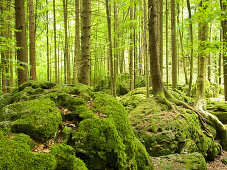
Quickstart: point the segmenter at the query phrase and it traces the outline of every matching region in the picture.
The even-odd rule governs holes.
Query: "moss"
[[[225,158],[221,160],[222,163],[226,165],[227,165],[227,158]]]
[[[34,144],[29,137],[29,136],[23,134],[19,134],[10,139],[8,139],[5,135],[4,137],[0,137],[0,169],[16,169],[20,170],[29,169],[33,170],[42,169],[54,169],[56,165],[56,161],[53,155],[47,154],[42,153],[34,154],[31,149]]]
[[[156,158],[153,158],[153,160],[155,164],[155,168],[158,169],[175,169],[179,170],[184,169],[192,169],[207,170],[207,166],[205,160],[201,154],[197,153],[193,153],[189,154],[176,154],[164,156]]]
[[[8,120],[13,121],[12,124],[12,131],[16,133],[24,133],[29,135],[35,139],[35,140],[42,141],[48,140],[50,138],[58,131],[59,125],[62,121],[61,115],[60,113],[56,108],[54,103],[48,99],[37,99],[35,100],[28,101],[26,102],[13,104],[8,106],[4,108],[4,110],[3,114],[4,120]]]
[[[72,138],[75,142],[75,148],[77,152],[81,154],[85,154],[87,158],[86,160],[87,162],[88,168],[101,169],[106,167],[111,168],[117,167],[120,168],[124,167],[126,163],[126,159],[125,146],[123,142],[111,120],[103,119],[95,118],[97,119],[89,119],[83,120],[80,124],[78,131],[78,133]]]
[[[56,145],[51,147],[51,154],[52,154],[56,157],[57,161],[57,169],[72,170],[87,170],[87,168],[83,161],[75,156],[75,152],[74,150],[71,146],[63,144],[59,144],[61,145]]]
[[[181,153],[200,152],[206,159],[212,160],[220,151],[219,145],[215,143],[214,139],[206,135],[201,126],[197,114],[181,107],[177,106],[174,107],[175,111],[169,110],[168,106],[159,102],[156,102],[156,99],[152,98],[141,101],[129,114],[129,117],[134,130],[138,137],[144,144],[148,152],[152,156],[158,156],[176,153]],[[214,135],[216,132],[214,129]]]
[[[93,93],[91,89],[89,89],[91,88],[87,86],[82,84],[75,84],[72,88],[71,92],[69,93],[72,94],[80,96],[86,100],[90,100],[93,96]]]

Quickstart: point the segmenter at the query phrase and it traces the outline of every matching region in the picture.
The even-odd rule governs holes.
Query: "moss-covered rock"
[[[197,153],[192,153],[188,154],[176,154],[168,155],[160,157],[154,158],[153,159],[155,165],[155,169],[167,170],[167,169],[171,170],[172,169],[178,170],[187,169],[207,170],[207,167],[206,162],[204,158],[201,154]]]
[[[56,165],[56,160],[54,156],[50,154],[42,153],[33,153],[31,149],[34,145],[34,143],[30,138],[30,137],[24,134],[20,134],[10,138],[5,135],[4,132],[0,131],[0,169],[16,169],[20,170],[29,169],[33,170],[42,169],[55,169]]]
[[[171,110],[166,105],[156,102],[155,98],[144,99],[145,95],[140,94],[142,96],[137,99],[141,101],[135,104],[135,101],[130,101],[127,97],[122,99],[123,104],[133,105],[133,109],[129,112],[129,117],[134,130],[137,136],[142,142],[145,146],[148,152],[152,156],[158,156],[171,154],[176,153],[184,153],[199,152],[206,158],[211,160],[220,152],[221,148],[219,144],[216,144],[213,138],[208,136],[201,125],[197,114],[189,110],[179,107],[175,106],[175,111]],[[216,132],[215,129],[211,129],[214,131],[214,137]],[[137,94],[131,96],[136,96],[139,94]]]
[[[77,133],[72,137],[75,142],[75,148],[78,156],[82,158],[88,166],[88,168],[101,169],[105,168],[110,169],[108,168],[126,169],[130,167],[136,169],[139,167],[146,167],[152,169],[152,165],[147,154],[146,150],[141,147],[140,143],[135,137],[130,125],[127,115],[127,113],[121,104],[113,97],[103,93],[96,93],[90,106],[95,116],[92,118],[87,118],[80,122],[79,128]]]
[[[75,152],[73,148],[71,146],[63,144],[59,144],[61,145],[56,145],[51,147],[51,154],[52,154],[56,157],[57,161],[57,165],[56,169],[73,170],[87,170],[87,168],[84,162],[80,159],[75,156]]]
[[[6,106],[3,110],[0,121],[12,121],[12,126],[11,124],[12,132],[19,133],[24,133],[31,136],[32,137],[36,140],[40,141],[44,141],[50,138],[57,132],[59,128],[59,124],[62,123],[61,113],[57,110],[55,104],[49,99],[35,99],[37,100],[33,100],[25,102],[13,104]]]

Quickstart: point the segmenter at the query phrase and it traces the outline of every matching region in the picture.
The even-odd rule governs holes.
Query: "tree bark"
[[[79,9],[79,0],[75,0],[75,17],[76,15],[75,20],[76,25],[75,29],[76,27],[75,34],[75,50],[74,65],[73,79],[74,83],[76,83],[78,74],[79,67],[77,66],[79,66],[80,54],[80,27],[79,12],[80,12]]]
[[[47,26],[46,31],[46,38],[47,52],[47,81],[50,81],[50,70],[49,55],[49,13],[47,9],[46,14],[46,21],[47,21],[46,25],[47,23],[46,28]],[[46,5],[48,5],[48,0],[46,0]]]
[[[81,50],[80,67],[80,71],[78,79],[80,83],[88,85],[90,85],[90,47],[90,43],[91,25],[91,0],[84,0],[82,1],[81,18],[81,27]]]
[[[30,48],[29,53],[30,51],[30,63],[31,67],[30,72],[31,80],[37,81],[35,80],[37,80],[36,73],[36,57],[35,40],[35,32],[34,15],[34,9],[33,0],[29,0],[29,34]]]
[[[159,0],[159,25],[158,23],[159,27],[159,47],[160,63],[160,67],[161,75],[163,75],[163,0]]]
[[[19,31],[16,31],[16,35],[17,47],[19,47],[19,49],[17,49],[17,59],[19,63],[19,65],[23,68],[19,68],[17,69],[18,73],[18,85],[20,85],[27,81],[27,61],[26,36],[26,31],[25,18],[25,14],[24,1],[22,0],[15,0],[15,8],[16,14],[15,12],[16,18],[16,29]]]
[[[175,12],[175,0],[171,0],[170,3],[171,1],[171,36],[172,52],[172,88],[175,89],[177,88],[177,63],[176,46],[176,29]]]
[[[169,52],[168,50],[169,40],[168,27],[169,23],[168,25],[169,20],[168,22],[169,13],[168,4],[169,6],[168,0],[166,0],[166,86],[168,90],[169,82],[169,62],[168,57],[169,59]]]
[[[129,58],[129,66],[130,82],[130,91],[134,89],[134,76],[133,71],[134,71],[133,67],[134,69],[133,64],[133,34],[132,32],[133,26],[131,22],[130,26],[131,24],[130,29],[130,43]],[[130,19],[132,22],[133,18],[133,0],[130,0]]]
[[[56,37],[56,9],[55,0],[53,0],[53,8],[54,22],[54,51],[55,65],[55,83],[58,84],[58,67],[57,52],[57,44],[56,40],[57,42]]]

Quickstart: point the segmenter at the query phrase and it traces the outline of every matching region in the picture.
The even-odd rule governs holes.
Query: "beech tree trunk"
[[[56,34],[56,9],[55,0],[53,0],[53,8],[54,22],[54,51],[55,65],[55,83],[58,84],[58,66],[57,53],[57,49]]]
[[[171,0],[170,3],[171,1],[171,36],[172,52],[172,88],[175,89],[177,88],[177,63],[176,46],[176,29],[175,12],[175,0]]]
[[[17,47],[19,47],[19,49],[17,49],[17,59],[19,63],[19,65],[24,69],[19,68],[17,69],[18,73],[18,85],[20,85],[27,81],[27,61],[26,36],[26,31],[25,18],[25,14],[24,1],[22,0],[15,0],[15,5],[16,25],[16,29],[19,31],[16,31],[16,35]]]
[[[133,75],[134,70],[133,67],[134,69],[133,64],[133,34],[132,32],[133,26],[131,22],[130,31],[131,29],[130,36],[130,43],[129,58],[129,65],[130,81],[130,91],[134,89],[134,73]],[[130,19],[132,22],[133,18],[133,0],[130,0]]]
[[[30,63],[31,67],[30,72],[31,80],[37,81],[35,80],[37,80],[36,73],[36,57],[35,40],[35,32],[34,15],[34,9],[33,0],[29,0],[29,33],[30,49]]]
[[[91,26],[91,0],[83,0],[81,6],[81,28],[81,56],[79,65],[80,67],[80,71],[78,79],[80,83],[88,85],[90,85],[90,45]]]

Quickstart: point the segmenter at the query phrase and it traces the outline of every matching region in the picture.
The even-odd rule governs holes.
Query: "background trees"
[[[89,84],[95,88],[105,85],[107,90],[112,87],[112,94],[116,93],[120,94],[120,90],[127,88],[132,90],[134,87],[145,86],[145,70],[151,74],[157,74],[152,72],[152,64],[158,64],[152,59],[145,60],[149,53],[147,50],[148,37],[147,36],[149,31],[147,25],[152,23],[147,18],[151,9],[146,10],[148,1],[133,1],[129,0],[125,1],[117,0],[108,1],[109,7],[109,18],[107,21],[106,5],[106,1],[84,1],[80,5],[78,0],[51,1],[45,0],[28,0],[23,3],[15,0],[15,8],[13,8],[14,0],[1,2],[1,25],[0,29],[1,35],[1,44],[0,48],[1,56],[1,89],[5,92],[12,87],[17,85],[16,81],[20,84],[28,79],[35,79],[33,75],[37,73],[37,80],[47,80],[62,84],[80,82],[85,84]],[[226,32],[225,34],[226,13],[221,11],[226,11],[226,1],[222,1],[222,5],[217,1],[209,1],[206,8],[200,6],[200,0],[192,1],[156,1],[156,18],[153,22],[157,23],[151,32],[158,31],[154,45],[156,46],[162,80],[164,85],[168,88],[168,84],[172,84],[173,88],[178,88],[177,84],[184,85],[188,88],[185,84],[185,78],[190,76],[189,85],[189,95],[192,91],[192,86],[196,83],[198,74],[199,64],[206,64],[205,68],[209,66],[211,68],[210,83],[217,83],[222,82],[221,86],[226,85],[226,81],[221,81],[224,77],[226,59],[226,42]],[[201,34],[203,30],[197,25],[205,19],[209,28],[212,21],[212,36],[208,35],[212,39],[200,41],[198,34]],[[201,53],[206,53],[207,56],[211,55],[211,62],[207,63],[204,61],[198,63]],[[20,15],[22,8],[17,7],[22,4],[25,8],[24,15]],[[34,4],[34,29],[32,18],[33,15],[32,4]],[[149,50],[154,58],[153,47]],[[167,12],[171,10],[171,21]],[[201,41],[205,47],[201,51]],[[184,71],[186,68],[190,68],[190,72]],[[111,37],[107,36],[111,31]],[[110,48],[110,42],[112,42],[112,48]],[[168,58],[173,56],[172,61]],[[169,73],[172,72],[171,80]],[[221,34],[223,38],[220,42]],[[36,59],[32,58],[36,55]],[[220,35],[220,30],[223,30]],[[30,40],[28,35],[31,35]]]

